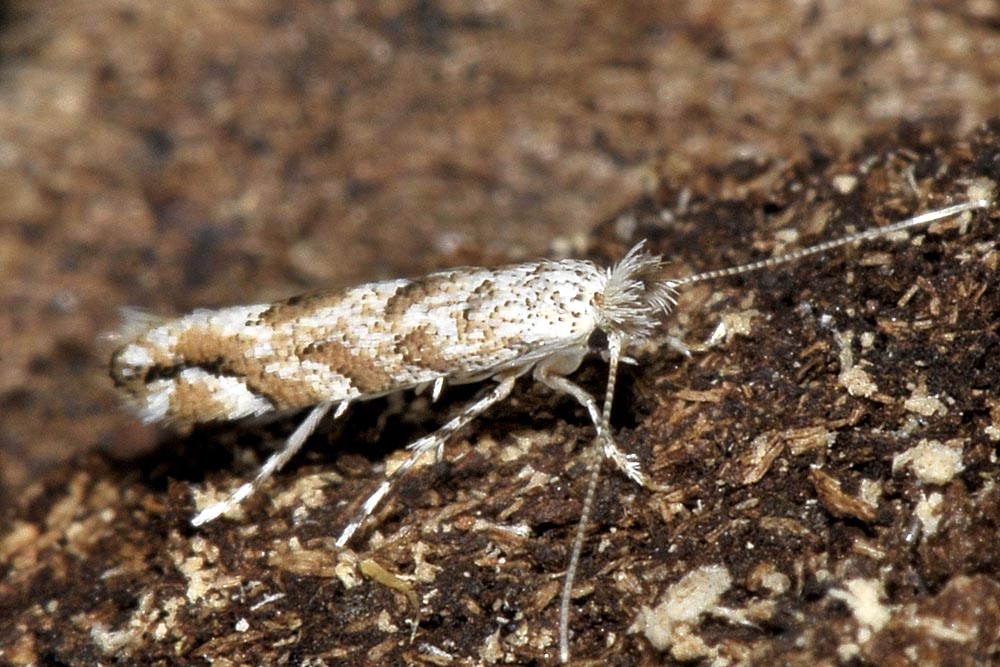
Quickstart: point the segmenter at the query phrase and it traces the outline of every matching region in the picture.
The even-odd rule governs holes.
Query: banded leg
[[[354,519],[346,526],[336,542],[337,547],[343,547],[374,510],[398,479],[411,469],[426,452],[437,449],[437,458],[441,457],[444,444],[448,438],[494,404],[506,398],[511,393],[517,377],[524,371],[518,371],[502,378],[497,385],[480,398],[469,405],[459,414],[436,431],[419,439],[407,446],[412,453],[398,468],[393,471],[365,501]]]
[[[569,395],[576,399],[587,411],[602,443],[605,456],[613,461],[617,467],[636,483],[647,487],[647,481],[642,471],[637,457],[633,454],[626,453],[617,446],[609,430],[602,429],[602,416],[596,400],[585,389],[574,383],[558,372],[558,368],[554,369],[543,361],[536,368],[534,377],[552,389]]]
[[[315,406],[288,439],[282,449],[271,455],[261,467],[254,479],[241,485],[224,500],[214,503],[197,513],[191,520],[191,524],[196,527],[212,521],[235,507],[255,492],[272,476],[283,467],[302,446],[308,438],[316,429],[319,423],[332,406],[333,402],[324,402]],[[349,401],[342,401],[333,415],[335,419],[343,415],[349,405]]]

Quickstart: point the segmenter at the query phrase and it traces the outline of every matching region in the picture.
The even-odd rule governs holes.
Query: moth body
[[[456,384],[481,380],[502,372],[558,360],[561,374],[574,371],[587,348],[587,339],[617,307],[605,295],[611,273],[583,260],[543,260],[493,269],[459,268],[411,280],[392,280],[295,297],[274,303],[195,311],[185,316],[155,323],[118,349],[111,361],[112,378],[143,421],[164,423],[183,428],[199,422],[237,419],[316,405],[368,399],[441,381]]]

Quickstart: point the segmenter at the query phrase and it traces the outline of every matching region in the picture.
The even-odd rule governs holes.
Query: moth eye
[[[593,349],[606,349],[608,345],[608,341],[606,333],[601,329],[597,328],[592,331],[588,337],[587,346]]]

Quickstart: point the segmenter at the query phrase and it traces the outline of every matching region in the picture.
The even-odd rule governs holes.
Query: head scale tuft
[[[666,262],[644,250],[642,241],[636,245],[617,263],[607,270],[607,280],[603,296],[600,327],[607,332],[617,334],[632,342],[642,341],[650,336],[661,317],[669,313],[676,304],[676,283],[665,276]]]

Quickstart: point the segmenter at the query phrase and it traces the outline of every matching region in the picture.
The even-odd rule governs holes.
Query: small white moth
[[[254,479],[238,487],[228,498],[204,508],[191,519],[196,527],[220,517],[258,489],[296,453],[333,405],[338,418],[352,402],[430,385],[436,398],[447,384],[493,381],[483,394],[438,430],[408,445],[411,456],[379,485],[335,542],[344,547],[390,489],[424,454],[433,450],[440,459],[446,439],[511,392],[517,379],[530,371],[534,379],[579,401],[595,426],[597,446],[631,479],[646,484],[637,459],[614,444],[609,422],[619,364],[630,347],[649,339],[662,319],[673,309],[677,289],[691,284],[776,266],[849,244],[921,226],[959,213],[989,206],[988,199],[977,199],[753,263],[668,279],[665,262],[638,244],[609,270],[581,260],[542,260],[494,268],[458,268],[411,280],[392,280],[296,297],[275,303],[196,311],[177,319],[157,320],[135,315],[122,332],[126,341],[111,358],[111,375],[126,400],[145,422],[158,422],[182,428],[201,422],[236,419],[312,407],[282,448],[265,462]],[[606,335],[609,370],[603,405],[569,378],[590,350],[589,339],[598,330]],[[570,595],[598,479],[599,465],[594,465],[563,587],[560,611],[560,658],[567,662]],[[686,351],[681,342],[670,339],[671,345]]]

